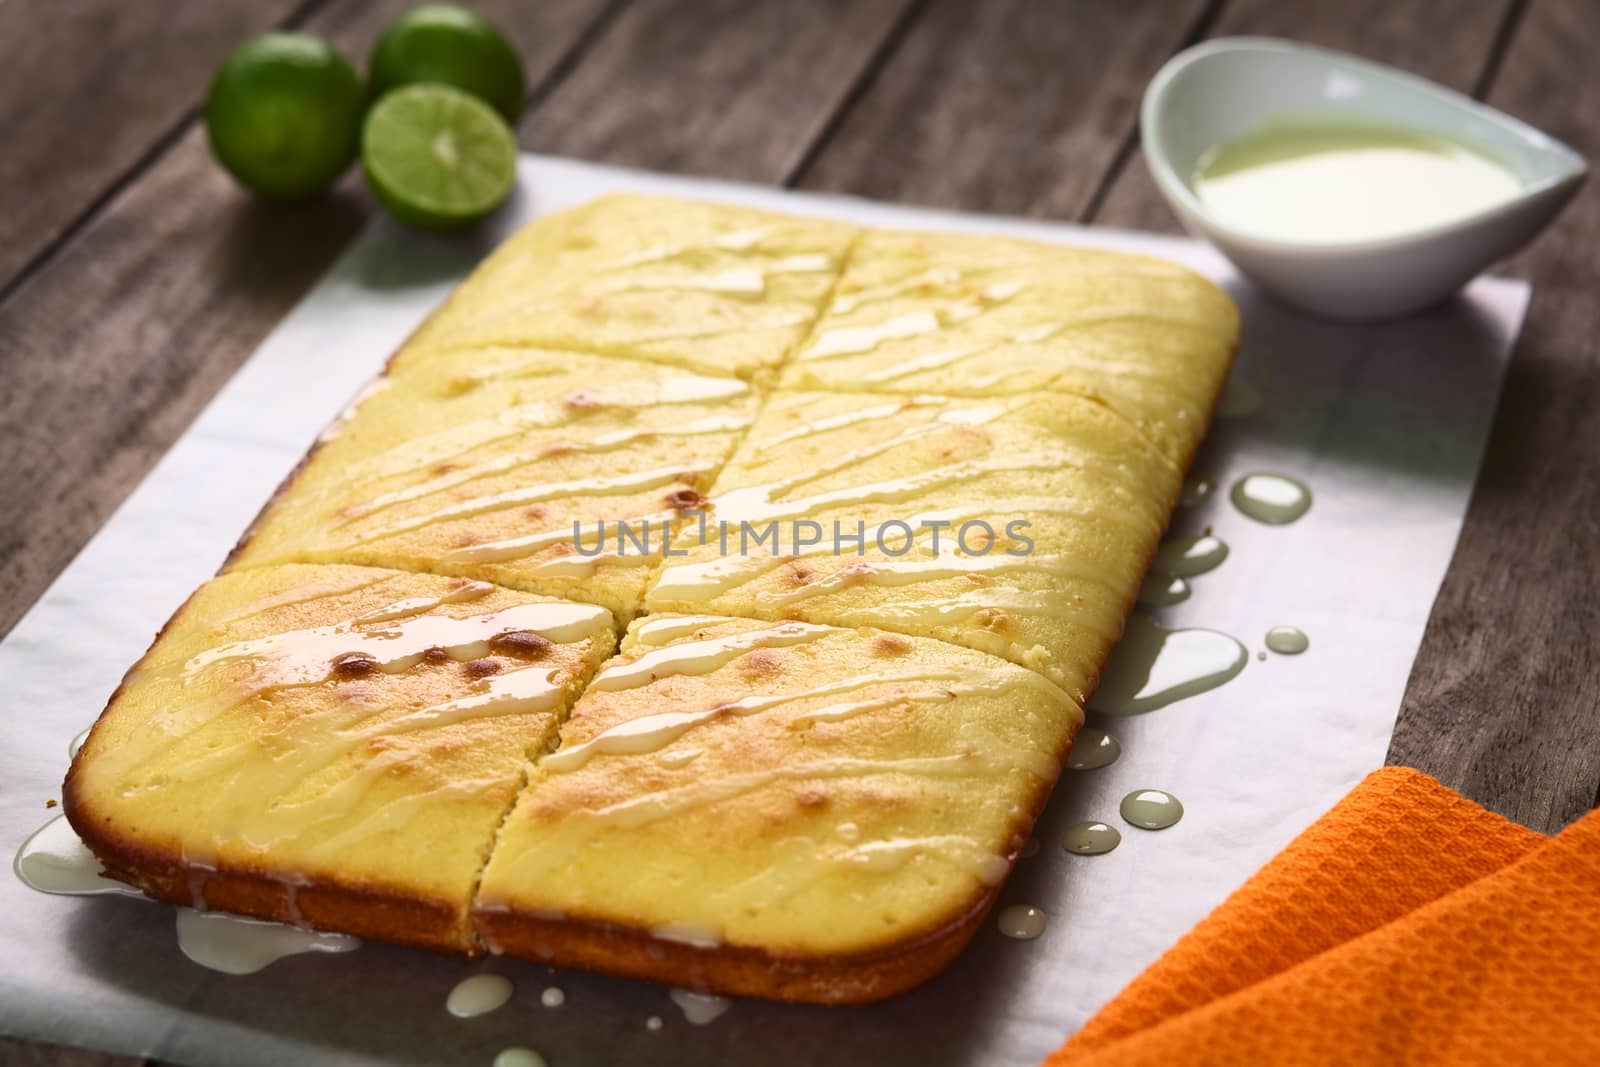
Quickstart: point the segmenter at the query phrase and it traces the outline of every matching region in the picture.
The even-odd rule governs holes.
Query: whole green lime
[[[249,189],[268,198],[301,198],[325,189],[349,166],[357,153],[365,100],[364,86],[354,68],[326,42],[309,34],[269,33],[250,40],[228,56],[213,81],[205,105],[205,121],[212,150],[219,162]]]
[[[451,4],[430,4],[413,9],[395,20],[382,32],[371,53],[369,68],[372,98],[375,102],[397,87],[422,83],[438,83],[453,86],[481,98],[497,110],[509,124],[515,122],[523,109],[525,89],[524,71],[520,56],[509,40],[494,24],[471,10]]]
[[[399,88],[383,96],[369,111],[363,128],[361,153],[368,184],[379,201],[402,221],[424,228],[444,230],[464,226],[488,214],[508,196],[516,181],[517,147],[510,129],[497,112],[481,99],[453,87],[439,84],[420,84]]]

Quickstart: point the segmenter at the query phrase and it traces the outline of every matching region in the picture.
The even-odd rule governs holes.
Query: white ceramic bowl
[[[1587,175],[1587,162],[1572,149],[1529,126],[1448,89],[1397,70],[1332,51],[1274,39],[1241,37],[1212,40],[1179,53],[1158,72],[1144,95],[1141,115],[1144,156],[1159,189],[1188,228],[1214,243],[1246,276],[1284,301],[1323,317],[1360,321],[1394,317],[1424,308],[1453,294],[1470,279],[1535,236],[1568,202]],[[1384,239],[1332,244],[1299,243],[1240,232],[1209,215],[1189,185],[1202,154],[1220,143],[1248,134],[1275,116],[1403,126],[1437,134],[1477,147],[1511,168],[1525,182],[1520,195],[1455,221]]]

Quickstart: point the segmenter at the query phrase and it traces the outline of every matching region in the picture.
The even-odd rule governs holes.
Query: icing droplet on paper
[[[143,896],[133,887],[103,876],[99,862],[83,843],[64,816],[56,816],[23,842],[14,859],[13,869],[19,880],[36,891],[61,895],[122,895],[138,897]]]
[[[718,1018],[731,1007],[731,1001],[720,996],[673,988],[669,993],[670,998],[683,1012],[685,1019],[690,1023],[696,1025],[706,1025]]]
[[[1296,627],[1278,626],[1270,629],[1265,636],[1265,645],[1273,652],[1285,655],[1298,655],[1309,649],[1309,637]]]
[[[1117,829],[1105,823],[1096,821],[1084,821],[1068,827],[1063,840],[1063,846],[1070,852],[1080,855],[1098,855],[1113,851],[1121,841],[1121,834]]]
[[[1120,812],[1124,820],[1137,827],[1148,830],[1160,830],[1174,826],[1182,817],[1185,809],[1175,796],[1162,790],[1150,789],[1140,789],[1127,794],[1121,802]]]
[[[1027,905],[1013,905],[1001,910],[997,918],[998,929],[1005,936],[1019,940],[1030,940],[1038,938],[1047,927],[1047,917],[1043,911],[1035,907]]]
[[[1311,508],[1312,496],[1310,489],[1295,479],[1282,475],[1270,473],[1253,473],[1245,476],[1235,482],[1230,492],[1230,498],[1237,509],[1248,517],[1270,525],[1282,525],[1295,522]]]
[[[361,942],[352,936],[303,929],[283,924],[250,919],[219,912],[205,912],[179,907],[176,922],[179,948],[191,961],[215,971],[233,975],[253,974],[282,958],[309,952],[338,953],[353,951]]]
[[[1090,770],[1102,768],[1115,762],[1121,754],[1121,743],[1113,736],[1097,728],[1083,727],[1076,736],[1067,759],[1068,770]]]
[[[1111,655],[1089,706],[1094,710],[1111,715],[1139,715],[1213,689],[1236,677],[1248,662],[1248,650],[1233,637],[1210,629],[1165,629],[1140,612],[1134,612]]]

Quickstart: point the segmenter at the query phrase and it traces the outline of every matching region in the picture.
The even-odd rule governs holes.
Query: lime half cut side
[[[428,229],[453,229],[486,216],[508,196],[516,180],[517,149],[511,131],[492,107],[463,91],[440,84],[419,84],[398,89],[384,95],[368,113],[362,132],[361,155],[366,176],[376,198],[402,221]]]

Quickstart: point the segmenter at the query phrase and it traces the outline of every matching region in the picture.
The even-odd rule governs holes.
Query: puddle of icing
[[[1309,636],[1298,628],[1287,626],[1277,626],[1269,629],[1265,637],[1265,644],[1270,651],[1285,655],[1298,655],[1309,649]]]
[[[1215,488],[1215,484],[1210,478],[1192,476],[1185,481],[1180,492],[1179,506],[1189,508],[1197,507],[1208,499]]]
[[[1044,931],[1047,925],[1047,917],[1043,911],[1030,905],[1012,905],[1001,910],[997,918],[998,929],[1005,936],[1019,940],[1030,940],[1038,938]]]
[[[1210,534],[1196,537],[1171,539],[1161,544],[1151,565],[1151,573],[1170,578],[1188,578],[1209,572],[1221,564],[1227,557],[1229,549],[1226,543]]]
[[[1258,389],[1244,380],[1229,377],[1215,406],[1214,415],[1219,418],[1237,418],[1247,416],[1258,410],[1261,404],[1261,396]]]
[[[1117,847],[1121,840],[1121,834],[1117,829],[1105,823],[1096,821],[1084,821],[1068,827],[1063,839],[1063,847],[1074,854],[1083,855],[1097,855],[1109,852]]]
[[[551,986],[546,988],[541,995],[541,1004],[547,1008],[557,1008],[563,1006],[566,1001],[566,996],[563,990],[558,987]]]
[[[1121,743],[1113,736],[1097,728],[1085,727],[1078,731],[1067,759],[1067,768],[1074,770],[1090,770],[1102,768],[1115,762],[1121,754]]]
[[[459,1018],[470,1018],[490,1013],[507,1003],[513,994],[513,985],[509,979],[497,974],[479,974],[464,979],[453,988],[447,998],[446,1009],[450,1014]]]
[[[1160,830],[1173,826],[1182,818],[1183,810],[1181,802],[1171,794],[1162,790],[1142,789],[1129,793],[1122,799],[1119,810],[1124,820],[1137,827],[1148,830]]]
[[[731,1007],[731,1001],[724,997],[679,989],[671,989],[669,993],[670,998],[683,1012],[685,1019],[693,1025],[706,1025],[718,1018]]]
[[[1244,476],[1234,483],[1230,491],[1230,499],[1240,512],[1257,521],[1273,525],[1284,525],[1296,521],[1310,509],[1313,497],[1309,488],[1297,480],[1284,475],[1269,473],[1253,473]]]
[[[507,1048],[498,1053],[492,1063],[492,1067],[548,1067],[548,1061],[536,1051],[530,1048],[519,1046]]]
[[[1141,605],[1156,607],[1171,606],[1187,600],[1192,592],[1186,579],[1150,573],[1143,581],[1137,599]]]
[[[36,891],[61,895],[122,895],[142,898],[142,894],[130,886],[102,875],[100,864],[63,816],[53,818],[23,842],[14,859],[13,869],[19,880]]]
[[[338,953],[351,951],[360,946],[360,940],[346,935],[307,930],[282,924],[255,920],[218,912],[203,912],[179,907],[176,922],[179,949],[193,962],[221,973],[240,975],[255,973],[281,958],[308,952]]]
[[[1229,635],[1206,629],[1164,629],[1140,611],[1131,615],[1122,638],[1114,648],[1090,704],[1091,709],[1113,715],[1142,714],[1219,687],[1239,674],[1248,661],[1248,652],[1242,644]]]

